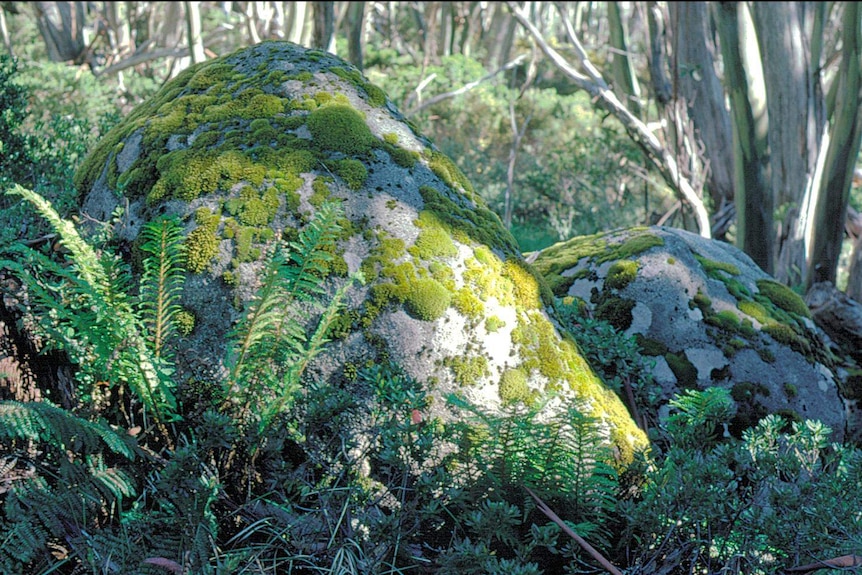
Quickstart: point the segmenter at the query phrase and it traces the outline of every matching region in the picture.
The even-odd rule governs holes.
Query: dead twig
[[[561,520],[554,511],[550,509],[544,501],[540,498],[529,488],[524,487],[536,502],[539,509],[582,547],[586,551],[604,567],[606,571],[614,575],[622,575],[622,572],[611,563],[598,551],[585,540],[571,529],[566,523]]]

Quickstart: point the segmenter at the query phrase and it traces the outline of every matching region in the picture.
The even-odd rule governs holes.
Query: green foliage
[[[128,387],[156,419],[172,419],[176,408],[172,383],[165,365],[147,344],[144,327],[132,299],[125,291],[129,278],[128,272],[117,258],[107,251],[99,253],[80,237],[73,224],[59,216],[50,203],[35,192],[16,186],[6,193],[18,195],[29,201],[57,232],[60,242],[69,252],[65,259],[70,265],[60,265],[45,254],[19,243],[5,246],[1,252],[5,258],[0,262],[24,282],[34,301],[43,332],[52,344],[61,346],[78,367],[78,381],[82,398],[91,401],[99,394],[99,382]]]
[[[164,354],[166,343],[178,328],[180,309],[179,301],[185,278],[183,267],[185,260],[182,226],[177,220],[165,217],[159,217],[145,224],[140,233],[140,249],[145,255],[142,260],[143,268],[140,284],[140,298],[141,312],[148,335],[150,346],[157,359]]]

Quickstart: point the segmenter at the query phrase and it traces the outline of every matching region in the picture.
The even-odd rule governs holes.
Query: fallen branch
[[[809,573],[824,569],[853,569],[858,567],[862,567],[862,556],[852,554],[835,558],[819,561],[806,565],[788,568],[784,571],[787,573]]]
[[[557,515],[554,511],[549,508],[545,502],[541,499],[529,488],[524,487],[536,502],[539,509],[550,519],[559,526],[567,534],[573,539],[605,568],[605,570],[613,575],[622,575],[622,572],[611,563],[598,551],[594,548],[585,540],[576,533],[563,521]]]

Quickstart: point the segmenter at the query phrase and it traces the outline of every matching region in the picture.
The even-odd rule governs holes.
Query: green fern
[[[72,223],[61,218],[48,201],[35,192],[16,185],[6,194],[19,195],[29,201],[57,232],[61,243],[69,252],[64,266],[42,253],[20,244],[9,245],[3,250],[9,259],[0,259],[0,265],[15,273],[26,285],[48,340],[62,347],[79,368],[79,380],[90,393],[100,381],[127,385],[142,402],[145,410],[159,419],[173,419],[177,407],[167,365],[147,346],[144,327],[128,294],[130,274],[118,258],[107,252],[100,254],[82,239]]]
[[[185,279],[183,268],[185,258],[183,230],[179,222],[174,218],[165,216],[155,219],[144,225],[140,233],[141,251],[146,254],[142,261],[143,271],[140,286],[140,294],[139,298],[142,318],[147,329],[150,348],[157,359],[163,358],[166,343],[176,331],[173,317],[182,309],[178,303]]]
[[[342,215],[340,205],[328,203],[321,206],[309,224],[300,232],[298,240],[288,245],[277,243],[266,262],[260,286],[245,316],[231,335],[236,344],[229,360],[231,396],[244,397],[242,404],[249,413],[258,405],[259,429],[262,433],[276,414],[286,409],[300,387],[300,379],[309,362],[320,353],[327,341],[326,336],[342,307],[343,298],[353,281],[362,279],[359,274],[352,276],[346,284],[339,288],[330,301],[321,311],[321,297],[324,293],[324,279],[329,275],[333,249],[341,228],[338,222]],[[316,328],[309,339],[305,326],[314,312],[320,312]]]
[[[25,440],[41,443],[46,443],[61,451],[70,450],[75,453],[92,454],[102,452],[105,446],[116,454],[132,459],[136,456],[127,438],[112,429],[105,424],[89,421],[60,408],[45,402],[34,402],[24,403],[13,401],[0,401],[0,440]]]

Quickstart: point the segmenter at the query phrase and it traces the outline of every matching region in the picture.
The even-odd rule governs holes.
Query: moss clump
[[[382,135],[384,142],[393,146],[397,144],[399,140],[398,134],[391,132],[387,132]]]
[[[471,386],[476,384],[481,378],[485,377],[489,374],[488,365],[488,358],[484,355],[472,355],[470,356],[460,356],[448,358],[446,362],[452,371],[455,381],[461,386]]]
[[[664,356],[668,351],[667,345],[658,340],[645,337],[641,334],[635,334],[635,340],[640,349],[640,350],[643,355],[654,356]]]
[[[335,172],[347,185],[352,190],[357,190],[361,189],[368,177],[368,171],[363,163],[351,158],[335,161]]]
[[[507,369],[501,376],[499,386],[499,396],[504,404],[510,404],[522,402],[528,405],[532,403],[534,399],[534,394],[528,385],[528,375],[523,369],[515,368],[513,369]]]
[[[437,281],[431,278],[422,278],[413,282],[407,294],[404,294],[404,301],[406,309],[411,316],[424,321],[434,321],[443,315],[451,302],[451,297],[449,291]]]
[[[763,325],[770,323],[772,319],[764,306],[752,300],[742,300],[737,303],[737,308],[743,313],[751,317]]]
[[[464,236],[464,244],[469,239],[493,249],[498,249],[507,254],[520,254],[516,241],[504,227],[498,216],[493,212],[480,200],[474,205],[469,205],[464,197],[457,194],[450,195],[429,186],[421,186],[419,190],[424,202],[424,208],[435,215],[439,222],[446,227],[452,237],[458,239],[458,235]]]
[[[576,266],[582,259],[587,258],[598,264],[614,260],[627,260],[652,248],[664,245],[664,239],[650,232],[645,228],[633,228],[628,231],[629,235],[619,242],[610,241],[608,237],[611,232],[573,238],[549,247],[541,251],[533,265],[538,272],[543,276],[555,295],[563,298],[576,278],[561,276],[562,273]]]
[[[199,273],[204,271],[208,268],[211,260],[218,254],[219,240],[216,234],[220,219],[218,215],[206,208],[199,208],[195,215],[195,220],[198,226],[190,232],[185,241],[186,263],[188,270],[193,273]]]
[[[467,193],[471,199],[474,199],[475,193],[474,188],[462,171],[444,154],[435,150],[430,150],[427,154],[430,169],[448,186],[454,189],[458,187]]]
[[[693,253],[694,257],[701,265],[708,277],[724,281],[725,277],[720,272],[735,276],[740,274],[739,268],[733,264],[726,262],[711,260],[700,255],[701,254]]]
[[[421,229],[414,245],[408,250],[413,256],[423,260],[429,260],[444,257],[455,257],[459,251],[453,242],[449,233],[433,212],[423,210],[419,215],[418,219],[413,222]]]
[[[630,327],[633,320],[632,310],[635,308],[635,301],[614,296],[611,296],[602,298],[595,308],[595,318],[608,322],[620,331],[625,331]]]
[[[701,311],[704,317],[707,317],[713,313],[712,304],[711,299],[698,288],[698,291],[689,303],[689,307],[693,309],[696,307]]]
[[[312,142],[318,148],[324,151],[331,151],[340,152],[348,156],[356,156],[363,155],[369,152],[375,140],[362,115],[357,111],[348,105],[340,104],[333,104],[316,109],[310,113],[307,120],[307,126],[312,136]]]
[[[485,328],[488,333],[494,333],[506,325],[505,321],[496,316],[489,316],[485,321]]]
[[[782,386],[786,396],[790,399],[795,399],[798,395],[798,390],[797,386],[792,383],[787,382]]]
[[[696,368],[687,358],[682,352],[678,353],[669,352],[664,356],[671,370],[674,374],[677,380],[679,387],[683,389],[697,389],[698,374]]]
[[[383,148],[390,156],[395,163],[401,167],[406,168],[413,168],[421,156],[418,152],[413,151],[385,142]]]
[[[776,281],[765,279],[761,279],[756,282],[759,292],[780,308],[790,313],[807,318],[811,318],[811,314],[809,309],[802,298],[788,287]]]
[[[511,281],[514,290],[515,306],[520,310],[528,310],[542,308],[541,286],[540,281],[520,262],[514,259],[510,258],[504,262],[502,269],[502,275]]]
[[[484,314],[485,308],[483,303],[473,293],[470,289],[464,287],[456,291],[452,298],[452,304],[455,309],[470,319],[477,320]]]
[[[639,267],[639,263],[632,260],[619,260],[610,266],[604,285],[609,288],[619,290],[624,288],[636,278]]]
[[[807,357],[810,357],[812,352],[809,340],[797,333],[795,329],[788,325],[781,323],[774,322],[763,327],[763,331],[771,336],[778,342],[788,346]]]
[[[324,204],[329,198],[331,194],[329,187],[326,183],[331,181],[331,178],[327,176],[317,176],[312,183],[312,194],[309,198],[309,203],[314,207],[318,208]]]
[[[194,314],[187,310],[180,308],[173,317],[173,321],[178,333],[182,336],[188,336],[193,332],[196,321]]]

